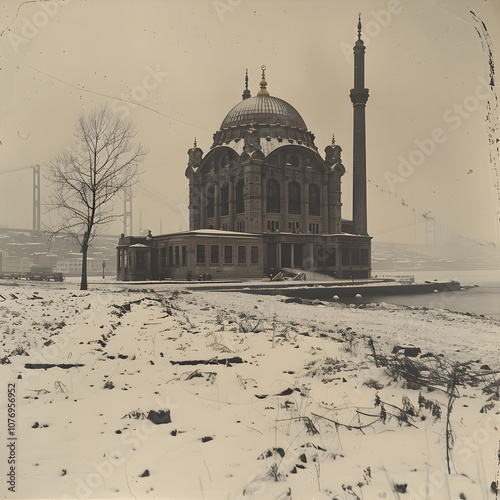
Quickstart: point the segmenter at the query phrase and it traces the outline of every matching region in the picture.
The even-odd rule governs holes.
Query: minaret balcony
[[[350,93],[350,97],[353,104],[361,104],[365,105],[367,102],[369,95],[369,91],[366,87],[362,89],[351,89]]]

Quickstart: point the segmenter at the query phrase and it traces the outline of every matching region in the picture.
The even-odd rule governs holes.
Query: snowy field
[[[216,291],[189,291],[179,286],[90,285],[89,292],[79,291],[77,283],[17,283],[4,281],[0,286],[1,378],[2,493],[7,498],[281,499],[399,499],[404,500],[495,499],[491,483],[497,480],[500,418],[499,387],[500,321],[431,309],[415,309],[378,303],[359,307],[330,303],[285,303],[283,297]],[[421,348],[417,357],[391,353],[396,345]],[[451,373],[457,382],[450,390]],[[450,457],[447,461],[447,428]]]

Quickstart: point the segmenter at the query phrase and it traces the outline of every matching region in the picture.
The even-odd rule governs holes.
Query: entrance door
[[[276,254],[276,244],[274,243],[271,243],[267,244],[267,260],[266,267],[270,269],[275,268],[277,267]]]
[[[151,248],[151,278],[155,280],[159,279],[158,266],[158,248]]]
[[[291,251],[291,245],[293,244],[287,243],[282,243],[281,246],[281,267],[284,268],[291,268],[292,266]]]
[[[299,268],[303,269],[304,267],[304,245],[302,244],[294,244],[294,260],[293,267],[295,268]]]

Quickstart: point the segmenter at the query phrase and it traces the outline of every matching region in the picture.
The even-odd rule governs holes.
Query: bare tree
[[[57,211],[61,218],[61,222],[51,229],[53,234],[60,232],[67,232],[77,241],[81,248],[82,257],[81,290],[87,290],[87,254],[89,245],[99,229],[121,215],[114,212],[114,203],[121,190],[132,185],[140,173],[139,166],[145,157],[146,151],[134,141],[136,133],[131,123],[122,119],[117,115],[111,112],[106,105],[86,115],[82,114],[77,121],[75,133],[76,143],[75,148],[68,148],[49,163],[47,179],[54,185],[54,191],[50,198],[49,209]]]

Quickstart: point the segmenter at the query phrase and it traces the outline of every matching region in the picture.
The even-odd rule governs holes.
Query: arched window
[[[206,202],[206,214],[207,218],[211,218],[214,217],[215,194],[215,187],[212,185],[208,187],[206,197],[207,197]]]
[[[266,204],[268,213],[280,213],[280,185],[278,181],[274,179],[269,179],[267,183],[267,195],[266,199],[267,203]]]
[[[309,197],[309,215],[320,215],[320,191],[319,187],[315,184],[309,184],[308,191]]]
[[[300,185],[296,182],[291,182],[288,187],[289,201],[289,206],[288,210],[289,214],[301,214],[301,190]]]
[[[221,216],[224,216],[229,214],[229,185],[230,184],[226,183],[221,187],[221,194],[220,192],[221,200]]]
[[[298,167],[299,165],[299,160],[297,156],[295,155],[289,155],[288,159],[288,163],[293,167]]]
[[[236,208],[236,213],[243,213],[244,211],[244,182],[242,179],[237,182],[236,187]]]

